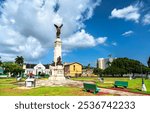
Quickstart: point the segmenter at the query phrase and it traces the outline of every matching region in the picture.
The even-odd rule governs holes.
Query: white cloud
[[[73,1],[69,0],[59,0],[58,4],[56,0],[8,0],[4,2],[4,3],[0,8],[0,12],[3,12],[0,16],[0,51],[0,55],[3,59],[9,56],[11,57],[8,59],[12,59],[18,55],[22,55],[27,61],[40,58],[42,56],[53,47],[53,43],[56,36],[55,35],[55,29],[53,23],[58,24],[63,23],[64,25],[62,29],[62,34],[61,36],[64,43],[63,47],[74,49],[72,48],[88,47],[92,47],[97,45],[96,39],[91,35],[87,33],[83,30],[80,32],[81,29],[84,29],[85,25],[84,26],[84,21],[89,19],[92,17],[95,7],[99,5],[101,2],[101,0],[77,0]],[[55,9],[56,5],[60,6],[57,8],[57,13]]]
[[[144,25],[149,25],[150,23],[150,14],[146,14],[143,18],[142,22],[143,22]]]
[[[85,30],[81,29],[83,30],[79,31],[76,33],[72,35],[68,38],[63,40],[64,48],[68,49],[77,48],[89,47],[93,47],[99,44],[104,44],[107,39],[107,37],[101,37],[96,39],[91,35],[85,32]]]
[[[136,4],[135,5],[131,5],[122,9],[116,9],[116,8],[112,10],[110,18],[118,18],[128,20],[135,21],[137,24],[139,22],[140,16],[141,16],[139,12],[141,7],[140,5]]]
[[[128,31],[122,34],[122,36],[129,36],[133,34],[134,32],[130,30],[131,31]]]
[[[107,38],[108,37],[99,37],[97,40],[96,38],[97,44],[104,44],[106,42]]]
[[[117,42],[112,42],[113,47],[114,46],[117,46]]]

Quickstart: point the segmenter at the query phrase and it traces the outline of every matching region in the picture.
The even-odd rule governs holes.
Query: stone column
[[[58,57],[61,57],[62,58],[61,52],[62,54],[61,47],[62,43],[60,38],[56,38],[54,49],[54,59],[55,65],[56,65]]]

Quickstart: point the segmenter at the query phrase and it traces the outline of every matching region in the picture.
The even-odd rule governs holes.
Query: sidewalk
[[[131,93],[133,92],[120,91],[111,89],[101,88],[99,89],[101,89],[100,92],[108,93],[113,95],[124,96],[149,96],[145,94]]]

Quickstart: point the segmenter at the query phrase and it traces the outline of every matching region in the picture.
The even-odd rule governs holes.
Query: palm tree
[[[109,59],[108,62],[106,64],[109,66],[111,66],[112,60],[111,62],[112,56],[111,54],[108,55]]]
[[[150,56],[147,62],[149,69],[150,67]]]
[[[24,62],[24,58],[21,56],[17,56],[15,59],[15,63],[20,64],[18,65],[22,66]]]

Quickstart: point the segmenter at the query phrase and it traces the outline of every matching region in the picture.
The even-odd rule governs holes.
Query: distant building
[[[82,72],[82,76],[90,77],[95,76],[97,75],[93,74],[93,69],[83,69]]]
[[[110,63],[112,63],[114,59],[117,59],[115,58],[99,58],[97,61],[97,67],[104,70],[105,69],[110,65],[112,64]]]
[[[49,64],[44,65],[40,63],[38,64],[25,64],[23,65],[23,69],[25,69],[25,74],[28,75],[30,74],[39,75],[43,73],[46,74],[50,74]]]
[[[77,76],[81,76],[82,72],[82,64],[75,62],[73,63],[65,63],[64,66],[64,70],[65,76],[76,77]]]

